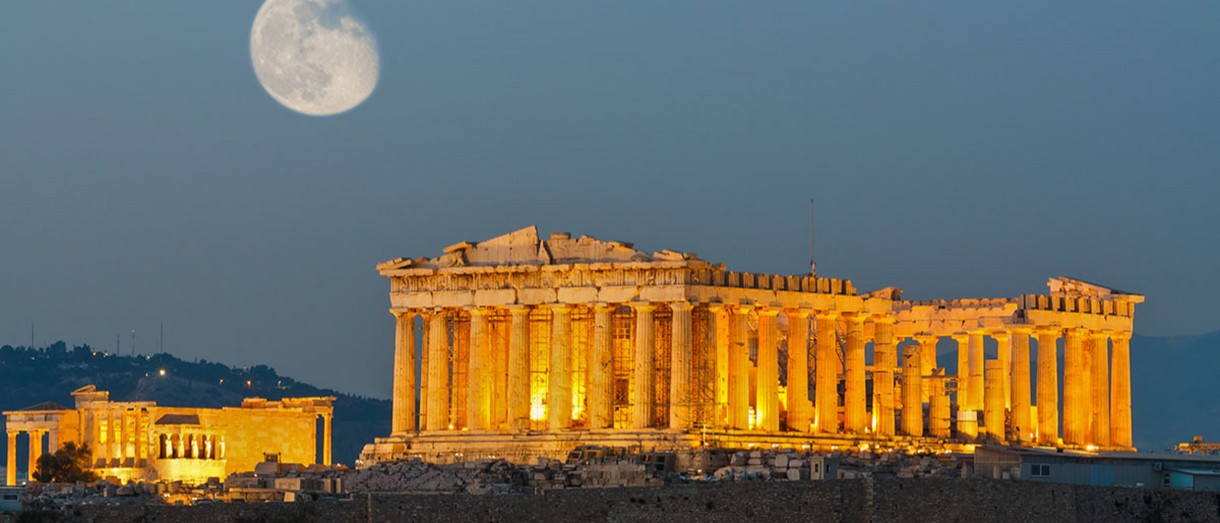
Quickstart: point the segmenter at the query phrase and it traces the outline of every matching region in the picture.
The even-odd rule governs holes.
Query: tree
[[[99,478],[97,474],[88,469],[92,459],[92,452],[87,444],[78,446],[73,442],[69,442],[53,453],[43,455],[38,459],[36,470],[33,475],[35,481],[43,483],[66,483],[89,482],[97,481]]]

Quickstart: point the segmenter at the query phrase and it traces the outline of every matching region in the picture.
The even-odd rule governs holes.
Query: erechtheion
[[[46,403],[4,413],[7,433],[7,485],[17,484],[17,434],[28,433],[29,458],[27,472],[31,476],[43,451],[54,452],[67,442],[88,446],[92,454],[90,469],[104,478],[113,477],[121,481],[144,480],[184,481],[197,485],[212,477],[223,479],[232,473],[250,471],[269,454],[277,454],[283,462],[331,464],[331,432],[334,397],[300,397],[271,401],[261,398],[245,398],[240,407],[200,408],[161,406],[149,401],[111,401],[108,393],[88,384],[73,392],[75,408]],[[320,417],[323,424],[320,453],[317,422]]]
[[[1048,292],[1004,298],[905,301],[896,287],[861,294],[845,279],[736,272],[681,251],[640,252],[632,244],[557,233],[543,240],[533,226],[483,242],[454,244],[436,258],[394,259],[376,267],[390,282],[391,312],[396,319],[392,434],[367,445],[361,459],[372,461],[418,455],[435,461],[494,456],[519,460],[562,455],[576,445],[599,444],[654,449],[774,446],[821,448],[875,445],[879,448],[966,449],[981,441],[1133,451],[1129,353],[1134,308],[1144,297],[1073,279],[1050,278]],[[1063,366],[1058,365],[1059,340],[1063,340]]]

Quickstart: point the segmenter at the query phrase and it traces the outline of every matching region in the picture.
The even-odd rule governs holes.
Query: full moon
[[[261,85],[276,101],[293,110],[307,115],[326,116],[348,111],[363,102],[373,91],[379,79],[379,58],[374,39],[363,23],[352,17],[344,0],[266,0],[256,15],[251,32],[250,52],[254,70]]]

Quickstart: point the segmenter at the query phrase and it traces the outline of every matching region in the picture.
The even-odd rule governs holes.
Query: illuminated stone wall
[[[277,402],[248,397],[240,407],[212,409],[157,406],[154,402],[111,402],[108,393],[89,385],[73,392],[75,409],[48,403],[33,406],[19,411],[5,412],[9,458],[7,484],[14,484],[18,468],[15,459],[17,434],[24,431],[30,435],[30,460],[25,469],[32,471],[39,456],[46,452],[53,452],[66,442],[88,445],[93,453],[92,469],[103,477],[115,477],[122,481],[148,479],[201,483],[210,477],[223,477],[236,472],[250,471],[269,454],[279,454],[281,462],[330,464],[331,427],[334,397],[286,398]],[[322,422],[322,453],[317,453],[319,417]]]

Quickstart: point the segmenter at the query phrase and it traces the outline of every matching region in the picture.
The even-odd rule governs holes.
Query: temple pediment
[[[1083,280],[1061,276],[1048,279],[1048,288],[1052,296],[1082,297],[1104,299],[1124,298],[1128,301],[1139,303],[1144,301],[1144,296],[1140,294],[1111,288]]]
[[[553,233],[545,240],[541,239],[536,226],[531,226],[480,242],[463,241],[446,247],[441,255],[434,258],[398,258],[378,264],[377,269],[382,272],[417,268],[432,269],[471,266],[503,266],[637,262],[677,262],[699,260],[695,254],[668,250],[649,253],[635,249],[632,243],[603,240],[584,235],[574,238],[568,233]]]

